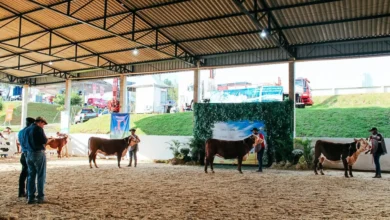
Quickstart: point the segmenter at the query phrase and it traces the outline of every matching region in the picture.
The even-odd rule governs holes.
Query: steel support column
[[[129,113],[127,99],[127,93],[128,95],[127,86],[127,76],[122,74],[120,77],[120,111],[122,113]]]
[[[29,85],[25,84],[24,86],[23,84],[22,96],[21,119],[21,128],[24,128],[26,125],[26,120],[28,111],[28,107],[29,91]]]
[[[294,139],[296,135],[295,129],[296,127],[296,114],[295,101],[296,103],[295,94],[295,60],[291,60],[293,61],[289,62],[289,76],[288,74],[289,82],[289,99],[293,101],[294,101],[293,110],[292,121],[293,119],[293,126],[292,129]]]
[[[194,71],[194,75],[193,92],[193,103],[198,103],[200,102],[199,97],[200,93],[199,91],[200,85],[199,87],[200,79],[200,61],[197,61],[197,67]]]
[[[61,114],[61,132],[64,133],[69,134],[71,122],[72,118],[70,117],[71,115],[71,100],[72,84],[70,79],[67,79],[65,82],[65,97],[64,101],[65,107],[64,111]]]

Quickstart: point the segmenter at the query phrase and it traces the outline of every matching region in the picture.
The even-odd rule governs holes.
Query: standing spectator
[[[383,134],[378,133],[378,132],[377,128],[374,127],[368,131],[371,132],[370,140],[372,145],[371,152],[373,155],[376,171],[375,176],[372,178],[381,178],[381,172],[380,163],[379,161],[381,156],[387,153],[387,151],[384,139],[382,135]]]
[[[260,134],[259,131],[257,128],[253,128],[252,130],[253,134],[257,136],[259,138],[257,142],[256,144],[255,142],[255,151],[257,154],[258,165],[259,167],[257,171],[255,172],[262,172],[263,163],[262,162],[265,149],[265,141],[264,136],[261,132]]]
[[[136,129],[132,128],[134,129],[130,129],[131,133],[129,141],[130,148],[129,151],[129,159],[130,159],[128,167],[131,167],[132,165],[132,160],[134,156],[134,167],[138,166],[137,165],[137,158],[138,144],[140,141],[139,137],[135,134],[136,130]]]
[[[47,123],[45,119],[41,117],[37,117],[34,124],[27,128],[24,136],[27,144],[28,151],[27,155],[28,173],[28,204],[32,204],[36,202],[35,198],[36,184],[36,178],[37,180],[37,184],[38,194],[37,198],[39,203],[44,203],[44,188],[46,177],[46,163],[45,146],[47,142],[47,139],[43,129]]]
[[[27,150],[26,141],[24,135],[27,128],[35,122],[34,118],[30,117],[26,118],[26,127],[19,131],[18,136],[18,140],[20,144],[21,148],[21,155],[20,162],[22,166],[22,170],[20,174],[19,181],[19,196],[17,197],[25,197],[27,196],[26,192],[28,192],[28,189],[26,189],[26,185],[25,183],[28,175],[27,156]],[[28,185],[28,180],[27,182],[27,187]]]

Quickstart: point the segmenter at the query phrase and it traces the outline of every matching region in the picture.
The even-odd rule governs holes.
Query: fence
[[[386,86],[382,86],[364,87],[360,87],[340,88],[328,88],[312,89],[312,92],[313,96],[320,96],[339,95],[355,94],[368,93],[390,93],[390,85]]]

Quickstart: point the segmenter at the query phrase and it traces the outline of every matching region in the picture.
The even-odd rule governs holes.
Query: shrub
[[[181,156],[185,162],[187,162],[191,161],[191,157],[188,156],[189,152],[190,154],[190,149],[188,148],[181,148],[180,151]]]
[[[291,139],[282,140],[280,139],[275,139],[275,141],[277,144],[275,147],[275,158],[276,162],[282,162],[291,161],[293,160],[292,157],[293,144]]]
[[[294,165],[298,163],[299,160],[304,153],[304,151],[300,149],[294,149],[292,152],[292,162]]]
[[[171,146],[167,149],[171,150],[174,158],[178,158],[180,156],[180,152],[179,150],[182,144],[177,140],[171,140],[171,142],[166,142]]]
[[[205,146],[205,142],[199,139],[191,138],[188,144],[187,142],[188,147],[189,145],[192,160],[194,161],[198,161],[201,165],[204,165]]]
[[[300,139],[298,138],[294,140],[294,148],[299,149],[301,149],[303,152],[303,156],[306,162],[308,167],[309,167],[312,165],[314,156],[314,152],[312,146],[311,148],[311,144],[312,140],[310,139]]]

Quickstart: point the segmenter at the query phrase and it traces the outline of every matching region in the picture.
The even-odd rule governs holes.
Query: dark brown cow
[[[57,149],[58,158],[61,158],[61,154],[63,147],[67,145],[67,136],[63,136],[65,137],[55,138],[48,138],[48,142],[47,142],[46,146],[48,146],[53,149]]]
[[[98,168],[97,164],[96,163],[96,159],[97,153],[101,153],[105,155],[117,155],[118,165],[119,169],[120,167],[120,161],[124,153],[125,154],[126,154],[126,150],[128,147],[129,143],[129,137],[127,137],[123,139],[107,139],[96,137],[90,137],[88,146],[89,152],[89,158],[90,168],[92,168],[91,160],[92,161],[93,160],[95,167]]]
[[[350,143],[334,143],[321,140],[318,140],[315,145],[314,166],[314,171],[317,176],[317,169],[319,169],[321,174],[324,175],[323,171],[323,167],[322,163],[323,163],[325,159],[336,162],[341,160],[343,162],[345,173],[345,177],[354,177],[353,176],[352,171],[352,167],[353,163],[357,160],[358,155],[365,150],[369,146],[367,141],[363,139],[358,140],[354,138],[354,142]],[[349,176],[348,175],[348,168],[349,170]]]
[[[257,136],[252,135],[240,141],[229,141],[213,139],[209,139],[206,141],[205,152],[206,150],[205,163],[205,173],[207,173],[208,164],[210,164],[211,171],[214,173],[213,168],[213,163],[215,155],[221,156],[226,159],[236,159],[237,157],[238,163],[238,171],[242,174],[241,168],[243,157],[253,148],[253,144],[257,141]]]

